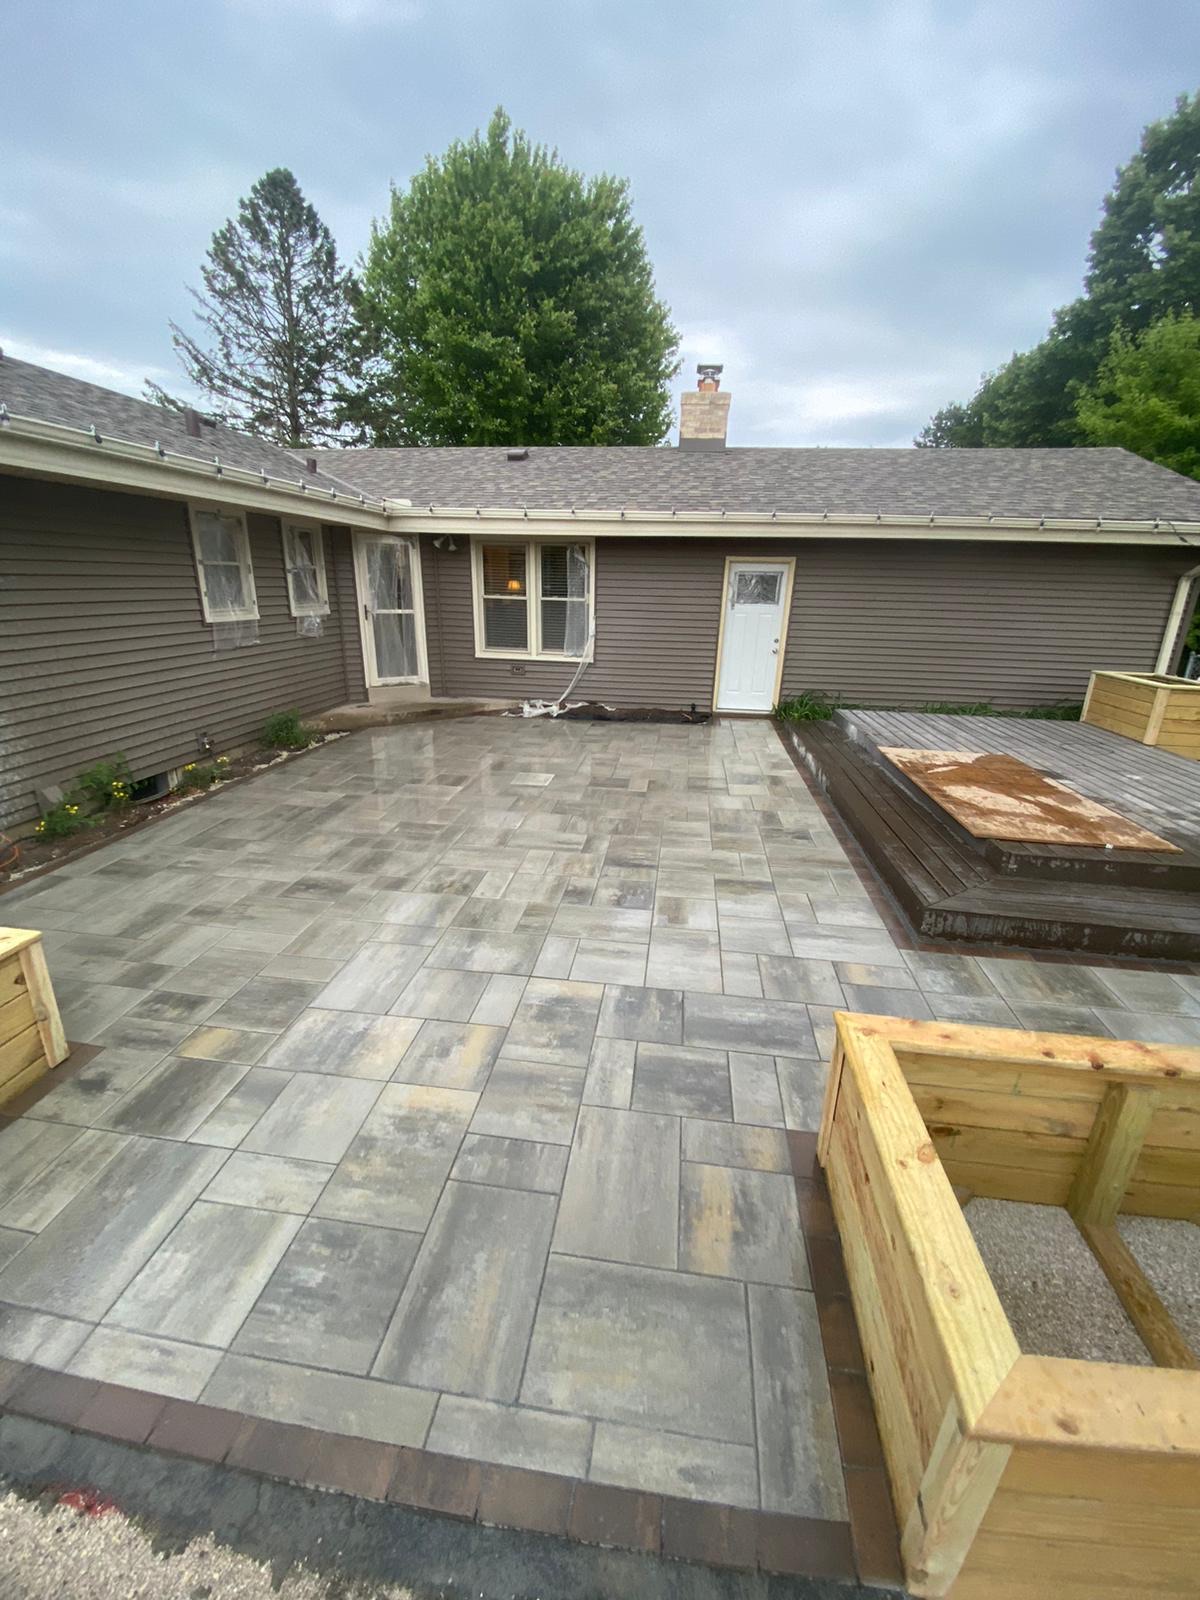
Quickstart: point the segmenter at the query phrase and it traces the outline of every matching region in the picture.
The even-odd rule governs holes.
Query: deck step
[[[915,930],[925,937],[1029,948],[1186,960],[1200,956],[1200,862],[1189,852],[1177,858],[1158,852],[1151,861],[1138,861],[1139,852],[1063,851],[975,839],[850,730],[829,722],[789,727],[788,734],[799,758],[826,792]]]

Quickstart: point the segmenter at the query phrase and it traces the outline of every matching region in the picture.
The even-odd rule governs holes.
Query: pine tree
[[[202,343],[171,322],[172,341],[189,381],[212,398],[214,415],[220,420],[287,446],[332,442],[339,433],[336,396],[346,370],[351,288],[349,275],[340,269],[333,236],[303,195],[291,171],[281,168],[267,172],[239,202],[238,213],[215,232],[201,271],[204,293],[191,289],[207,339]],[[178,403],[154,384],[146,385],[149,396],[167,405]]]

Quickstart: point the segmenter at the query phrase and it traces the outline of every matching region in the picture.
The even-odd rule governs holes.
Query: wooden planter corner
[[[897,1514],[908,1587],[915,1596],[975,1600],[1110,1600],[1200,1594],[1200,1376],[1196,1360],[1114,1226],[1118,1210],[1183,1219],[1200,1213],[1200,1050],[840,1013],[818,1147],[841,1237]],[[981,1195],[1068,1207],[1159,1365],[1153,1369],[1022,1354],[955,1195],[955,1185]]]
[[[1195,760],[1200,760],[1200,681],[1166,675],[1095,672],[1091,675],[1081,720],[1157,748]]]
[[[67,1056],[68,1049],[45,960],[41,932],[0,927],[0,1106],[6,1103]]]

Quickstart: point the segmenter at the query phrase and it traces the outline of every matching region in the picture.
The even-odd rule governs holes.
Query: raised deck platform
[[[789,730],[800,757],[825,790],[918,933],[923,937],[1122,956],[1191,960],[1200,957],[1200,768],[1194,763],[1082,724],[897,712],[840,711],[831,723],[800,724]],[[878,753],[881,745],[972,750],[1011,754],[1164,837],[1180,854],[1021,843],[974,838]]]

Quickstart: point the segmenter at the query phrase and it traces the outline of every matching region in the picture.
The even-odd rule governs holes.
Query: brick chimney
[[[725,449],[731,393],[719,391],[723,366],[714,364],[698,364],[698,389],[681,395],[679,448],[689,450]]]

